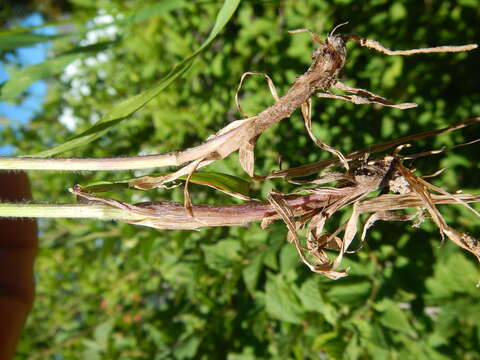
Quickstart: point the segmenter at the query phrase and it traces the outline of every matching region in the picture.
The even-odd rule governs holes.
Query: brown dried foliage
[[[325,42],[318,35],[304,28],[291,33],[309,32],[318,47],[312,55],[312,63],[306,73],[298,77],[286,94],[279,98],[271,79],[264,74],[276,103],[257,115],[234,121],[198,146],[174,154],[177,165],[188,164],[172,174],[156,178],[146,177],[132,181],[131,186],[145,190],[162,186],[184,175],[191,175],[195,171],[238,150],[241,165],[248,175],[260,182],[269,178],[281,177],[295,184],[313,186],[292,194],[270,193],[266,203],[248,203],[243,205],[221,206],[193,205],[188,192],[188,178],[185,187],[185,201],[184,205],[166,202],[130,204],[95,196],[84,191],[77,185],[71,192],[88,200],[97,201],[145,216],[134,224],[163,229],[193,229],[206,226],[222,226],[243,225],[253,221],[262,221],[262,228],[277,219],[283,220],[288,227],[288,239],[296,248],[302,261],[313,271],[333,279],[337,279],[347,275],[347,269],[339,269],[344,255],[349,252],[353,241],[359,230],[358,224],[361,214],[370,213],[363,227],[359,241],[364,242],[368,229],[377,221],[408,221],[418,217],[420,223],[428,215],[438,227],[442,238],[446,237],[459,246],[472,253],[480,260],[480,245],[473,237],[449,227],[437,208],[437,204],[458,203],[480,216],[468,203],[480,201],[480,195],[451,194],[415,175],[413,170],[404,164],[404,160],[435,154],[446,149],[401,157],[400,152],[407,142],[459,129],[480,121],[478,117],[438,130],[413,135],[363,149],[344,155],[340,151],[316,138],[312,130],[311,96],[345,100],[357,104],[376,104],[403,109],[415,107],[413,103],[394,104],[368,90],[353,88],[340,82],[337,77],[346,60],[346,41],[354,41],[360,45],[377,50],[387,55],[408,55],[422,53],[468,51],[474,49],[478,45],[453,46],[397,51],[389,50],[377,42],[354,35],[329,34]],[[265,176],[254,175],[254,148],[256,140],[266,129],[288,117],[299,107],[302,112],[307,132],[317,146],[333,154],[335,158],[286,170],[277,171]],[[350,219],[331,233],[325,232],[325,224],[337,213],[349,205],[354,205]],[[332,165],[343,165],[344,171],[327,171],[313,181],[292,180],[324,171]],[[371,154],[380,152],[397,147],[393,154],[371,158]],[[239,111],[244,114],[238,101],[238,93],[245,77],[256,73],[244,73],[237,91],[236,101]],[[417,208],[418,212],[412,216],[401,211],[408,208]],[[331,93],[332,88],[348,93],[341,95]],[[338,254],[331,260],[327,254],[332,250]],[[336,186],[320,186],[331,182],[337,182]],[[303,229],[307,234],[303,237],[299,235]],[[377,197],[368,197],[379,192]]]

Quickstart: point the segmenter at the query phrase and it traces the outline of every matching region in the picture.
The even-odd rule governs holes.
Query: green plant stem
[[[125,210],[101,204],[46,204],[24,203],[0,203],[0,217],[29,218],[93,218],[101,220],[110,220],[133,221],[142,219],[145,217]]]
[[[163,155],[149,155],[124,158],[46,158],[20,157],[0,157],[0,169],[5,170],[50,170],[73,171],[99,171],[132,170],[151,168],[166,166],[173,166],[177,165],[177,160],[175,154],[167,154]]]

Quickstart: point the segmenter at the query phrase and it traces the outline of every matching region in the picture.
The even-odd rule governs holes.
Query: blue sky
[[[8,126],[14,128],[27,123],[36,113],[40,111],[47,91],[47,85],[46,81],[38,81],[31,86],[28,90],[28,96],[18,105],[11,104],[4,102],[0,102],[0,117],[7,118],[9,122]],[[46,59],[48,48],[52,45],[49,43],[41,43],[34,46],[17,49],[18,61],[21,66],[27,66],[39,63]],[[43,21],[42,17],[38,14],[33,14],[20,21],[22,26],[34,26],[41,25]],[[0,135],[0,155],[8,155],[12,153],[13,148],[7,144],[2,143]],[[0,83],[8,79],[8,74],[4,63],[0,62]],[[35,30],[36,33],[45,34],[55,34],[55,29],[51,27],[47,27]],[[3,125],[0,125],[0,133],[1,135]]]

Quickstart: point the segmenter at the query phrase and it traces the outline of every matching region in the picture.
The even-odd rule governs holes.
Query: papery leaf
[[[192,176],[195,172],[196,171],[196,167],[203,161],[203,158],[199,159],[194,162],[194,167],[191,171],[186,178],[184,188],[184,206],[185,210],[189,216],[193,217],[192,202],[189,191],[188,190],[188,186]]]
[[[319,93],[315,94],[319,97],[324,98],[342,99],[343,100],[349,101],[355,104],[379,104],[383,106],[391,107],[399,109],[407,109],[412,108],[418,105],[414,103],[410,103],[394,104],[390,102],[384,98],[369,91],[364,89],[354,88],[347,85],[339,81],[337,81],[334,86],[334,88],[348,92],[353,93],[358,95],[340,95],[328,93]]]
[[[361,242],[364,242],[368,231],[374,224],[376,222],[380,220],[387,221],[409,221],[419,215],[415,214],[410,215],[397,213],[392,211],[383,211],[381,212],[376,212],[369,216],[365,222],[362,233],[361,238]]]
[[[257,138],[253,138],[249,140],[249,141],[239,148],[239,161],[241,165],[244,170],[250,177],[254,177],[254,166],[255,162],[254,153],[254,149]]]
[[[461,129],[480,122],[480,117],[476,117],[462,122],[460,122],[448,127],[436,130],[423,132],[407,136],[379,144],[370,146],[350,153],[345,156],[348,160],[361,158],[364,154],[384,151],[393,147],[416,140],[422,139],[449,132]],[[319,172],[339,162],[338,157],[317,162],[288,169],[275,171],[264,178],[274,178],[281,177],[292,178],[308,176]]]
[[[237,109],[241,115],[247,118],[248,116],[241,106],[240,103],[239,98],[239,94],[243,83],[247,76],[252,75],[259,75],[264,76],[267,81],[269,89],[275,101],[279,101],[280,100],[279,96],[272,79],[267,75],[262,73],[256,72],[245,72],[241,77],[237,90],[235,94],[235,102]]]
[[[301,109],[305,124],[306,129],[310,137],[318,147],[337,156],[339,160],[348,171],[349,168],[348,163],[344,155],[339,151],[333,147],[325,143],[320,140],[313,134],[311,118],[312,109],[311,100],[309,99],[306,103],[302,104]]]

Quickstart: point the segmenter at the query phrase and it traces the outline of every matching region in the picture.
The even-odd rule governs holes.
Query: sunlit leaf
[[[361,282],[357,283],[346,283],[341,286],[335,286],[328,292],[328,296],[332,302],[337,303],[352,304],[364,301],[367,297],[369,295],[371,284],[367,282]]]
[[[457,252],[444,261],[439,261],[435,267],[434,276],[426,280],[426,285],[429,292],[428,298],[435,302],[439,300],[448,298],[456,295],[457,294],[469,294],[469,296],[476,296],[479,290],[475,285],[477,284],[480,278],[478,268],[471,262],[467,260],[465,256]]]
[[[31,46],[40,43],[53,40],[65,35],[60,34],[54,35],[46,35],[31,33],[15,33],[11,34],[0,34],[0,51],[12,50],[17,48]]]
[[[97,326],[94,332],[94,337],[97,344],[105,351],[107,348],[108,344],[108,340],[112,331],[113,327],[114,324],[112,320],[109,320]]]
[[[230,195],[241,198],[248,199],[249,197],[251,182],[232,175],[215,172],[194,172],[190,178],[190,182],[214,188]],[[136,181],[139,179],[128,179],[125,180],[113,182],[104,181],[91,184],[84,187],[85,190],[91,193],[110,192],[132,189],[131,185],[132,181]],[[188,176],[182,176],[177,180],[185,181]],[[155,174],[155,176],[165,176],[167,173]]]
[[[265,296],[266,308],[267,312],[274,318],[292,323],[298,324],[303,322],[301,315],[301,308],[300,303],[290,285],[286,283],[286,282],[281,275],[270,275],[267,280]]]
[[[242,272],[244,282],[247,288],[251,294],[253,294],[257,285],[258,280],[261,270],[263,266],[263,261],[265,254],[262,252],[255,255],[252,260],[250,264],[246,266]]]
[[[129,16],[123,21],[127,23],[138,22],[146,20],[153,16],[173,10],[185,5],[187,3],[186,0],[163,0],[150,5],[144,6],[136,10]]]
[[[213,269],[221,271],[232,267],[233,264],[241,259],[239,254],[241,249],[239,242],[234,240],[223,240],[216,244],[210,245],[203,245],[202,249],[205,255],[205,259],[207,264]]]
[[[399,331],[411,336],[415,336],[415,332],[413,328],[410,324],[406,315],[405,310],[400,309],[399,304],[387,299],[385,299],[377,304],[374,308],[382,313],[380,320],[384,326],[394,330]]]
[[[314,340],[312,347],[313,351],[321,351],[327,354],[329,359],[343,359],[342,355],[344,354],[346,344],[342,340],[340,335],[336,332],[329,332],[322,334],[318,335]]]

